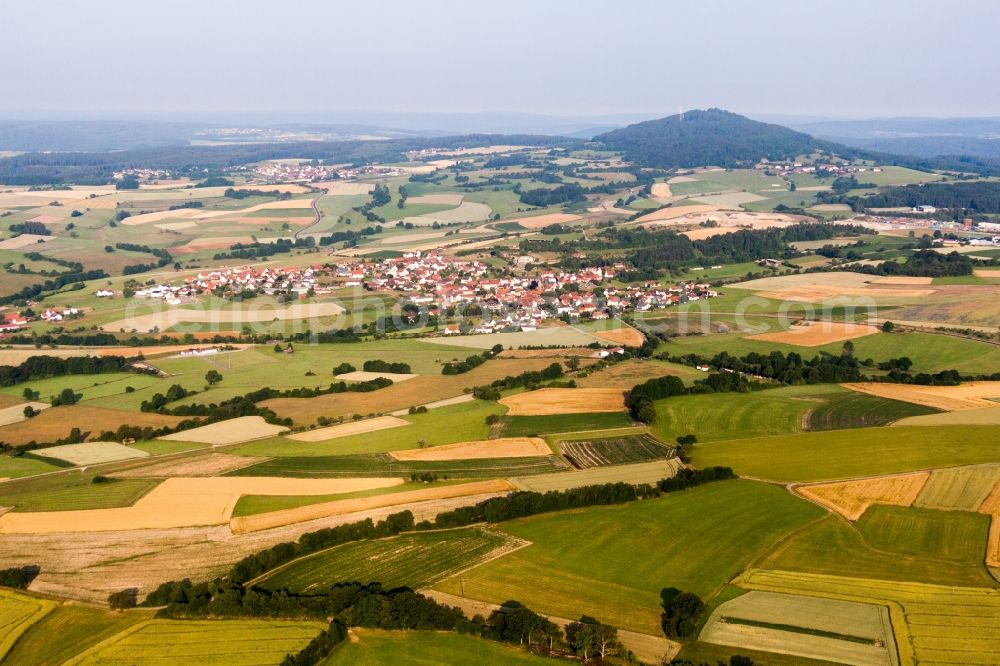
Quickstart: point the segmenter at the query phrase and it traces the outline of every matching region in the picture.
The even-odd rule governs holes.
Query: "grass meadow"
[[[828,480],[870,475],[889,474],[929,468],[1000,462],[1000,450],[996,446],[996,428],[988,426],[900,427],[889,428],[858,428],[847,434],[837,431],[828,431],[722,441],[698,445],[692,449],[692,462],[697,467],[720,465],[731,466],[737,474],[783,482]]]
[[[396,666],[403,663],[438,664],[505,664],[531,666],[551,666],[552,659],[530,654],[516,647],[452,632],[418,631],[390,631],[358,628],[354,630],[357,642],[346,642],[335,649],[324,663],[327,666]]]
[[[498,603],[514,598],[540,612],[571,618],[586,613],[622,628],[659,635],[659,591],[671,585],[705,596],[713,595],[756,556],[780,538],[823,515],[823,510],[774,486],[739,480],[711,484],[677,493],[654,500],[560,512],[511,521],[501,526],[503,530],[532,544],[490,562],[434,586],[439,590],[457,594],[463,592],[469,597]]]

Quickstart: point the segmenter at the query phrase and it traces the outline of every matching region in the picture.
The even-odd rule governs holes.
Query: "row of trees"
[[[402,362],[390,362],[378,359],[366,360],[363,364],[363,370],[367,372],[380,372],[396,374],[409,374],[411,371],[411,367],[408,363]]]
[[[515,376],[509,376],[493,381],[490,385],[473,387],[472,393],[476,398],[486,400],[499,400],[501,396],[501,391],[522,387],[530,389],[537,388],[542,382],[560,378],[564,375],[561,363],[555,362],[540,371],[527,371]]]
[[[442,368],[442,374],[447,375],[454,375],[466,373],[502,352],[504,347],[498,344],[483,353],[469,356],[462,360],[457,360],[444,364]]]
[[[17,366],[0,366],[0,386],[10,386],[24,382],[68,375],[99,374],[122,372],[131,370],[131,360],[121,356],[89,356],[62,358],[46,355],[29,357]]]

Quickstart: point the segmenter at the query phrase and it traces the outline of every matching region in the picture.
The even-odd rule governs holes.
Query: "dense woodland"
[[[953,210],[966,210],[979,213],[1000,213],[1000,182],[986,181],[971,181],[973,182],[932,183],[886,188],[879,192],[862,197],[852,197],[845,200],[857,211],[874,208],[913,207],[920,205],[926,205]]]

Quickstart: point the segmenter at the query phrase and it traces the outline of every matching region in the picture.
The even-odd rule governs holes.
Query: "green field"
[[[370,454],[417,448],[422,439],[426,447],[468,441],[487,440],[490,428],[484,423],[487,415],[503,413],[504,408],[493,401],[476,401],[437,408],[426,413],[401,416],[412,425],[318,442],[302,442],[281,437],[250,442],[229,451],[244,455],[278,457],[304,457]]]
[[[108,374],[71,375],[27,382],[0,389],[0,393],[20,397],[26,387],[39,392],[39,400],[49,401],[65,388],[70,388],[83,396],[81,400],[86,401],[124,394],[127,386],[137,390],[156,387],[153,391],[165,391],[169,384],[165,384],[164,380],[148,375],[133,373],[106,373]]]
[[[346,642],[335,649],[323,664],[327,666],[396,666],[403,664],[430,666],[441,664],[505,664],[533,666],[552,666],[553,659],[527,653],[521,649],[503,644],[453,632],[415,631],[387,631],[361,628],[353,630],[359,640],[355,642]]]
[[[854,525],[832,515],[796,534],[759,562],[762,568],[858,577],[875,577],[890,580],[925,582],[946,585],[991,586],[995,583],[983,564],[990,518],[986,515],[875,505],[868,509]]]
[[[646,501],[567,511],[503,523],[502,529],[533,544],[462,574],[465,596],[498,603],[514,598],[539,611],[563,617],[578,617],[582,612],[624,628],[659,635],[659,590],[669,585],[710,597],[760,553],[788,533],[823,516],[823,509],[795,498],[782,488],[748,481],[720,482]],[[453,578],[434,586],[442,591],[461,594],[460,580]]]
[[[321,623],[304,621],[260,620],[226,620],[204,621],[150,620],[131,627],[83,652],[66,664],[115,664],[139,666],[168,663],[194,663],[223,666],[254,666],[279,663],[289,653],[297,653],[326,627]]]
[[[739,474],[785,482],[800,481],[815,481],[911,471],[928,468],[1000,462],[1000,450],[996,445],[996,428],[988,426],[899,427],[888,428],[859,428],[848,433],[833,431],[753,438],[715,442],[694,447],[691,458],[695,466],[728,465]]]
[[[582,469],[597,466],[626,464],[666,458],[672,454],[673,449],[663,444],[648,434],[638,434],[596,439],[563,441],[559,443],[562,455],[570,459],[575,466]]]
[[[88,648],[138,623],[150,619],[152,612],[132,611],[127,613],[115,612],[82,605],[63,604],[58,606],[30,627],[15,644],[2,664],[62,664]]]
[[[518,542],[505,533],[473,528],[454,530],[410,533],[387,539],[353,542],[298,559],[259,580],[255,584],[271,590],[285,589],[301,593],[315,593],[341,581],[378,582],[387,588],[403,586],[420,589],[474,565],[482,560],[517,546]]]
[[[480,459],[449,461],[399,461],[386,454],[277,458],[231,472],[229,476],[282,476],[300,478],[316,477],[321,478],[358,476],[399,477],[408,477],[412,474],[432,473],[444,478],[491,478],[546,473],[564,469],[564,464],[555,457],[540,457]]]
[[[57,470],[61,467],[48,461],[43,460],[27,455],[16,456],[4,455],[0,455],[0,478],[6,478],[11,479],[40,474]]]
[[[9,650],[29,628],[39,621],[57,605],[51,601],[0,589],[0,660],[4,660]]]
[[[619,412],[607,412],[605,413],[561,414],[538,416],[508,416],[503,421],[503,436],[510,437],[531,436],[558,433],[631,427],[635,424],[627,414]]]
[[[95,474],[71,473],[7,483],[0,485],[0,506],[10,506],[20,512],[81,510],[130,506],[158,484],[160,480],[146,479],[118,479],[105,483],[90,483]]]
[[[938,470],[934,470],[914,504],[924,508],[959,511],[977,511],[988,496],[993,488],[1000,480],[1000,466],[986,466]]]
[[[385,495],[456,484],[460,481],[438,481],[433,483],[421,482],[407,482],[399,485],[382,488],[377,488],[347,493],[320,495],[244,495],[238,500],[232,515],[236,517],[253,515],[275,511],[301,507],[324,502],[344,500],[355,498]]]

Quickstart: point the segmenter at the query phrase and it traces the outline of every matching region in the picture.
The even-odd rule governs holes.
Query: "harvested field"
[[[469,372],[453,376],[438,375],[434,376],[425,375],[376,391],[359,393],[351,392],[326,395],[313,398],[281,398],[264,401],[259,405],[272,409],[282,417],[290,417],[298,423],[311,423],[321,416],[331,417],[387,413],[417,405],[463,396],[464,389],[486,384],[509,375],[513,376],[523,372],[541,370],[552,363],[552,359],[535,358],[531,359],[494,359],[477,367]],[[442,352],[450,356],[452,351]]]
[[[984,503],[997,483],[1000,483],[1000,465],[983,465],[985,466],[963,467],[934,470],[926,484],[914,503],[914,506],[932,509],[960,511],[977,511]]]
[[[653,198],[670,198],[672,195],[669,183],[665,182],[659,182],[653,184],[649,190]]]
[[[780,343],[809,347],[814,347],[842,341],[854,339],[879,333],[879,327],[849,322],[837,322],[822,320],[791,326],[786,330],[748,336],[747,339]]]
[[[113,472],[114,478],[160,478],[183,477],[209,477],[222,475],[265,460],[267,458],[209,452],[204,454],[197,454],[177,459],[154,461],[122,470]]]
[[[61,222],[66,218],[43,214],[41,215],[37,215],[29,220],[29,222],[35,222],[45,224],[52,224]]]
[[[564,224],[576,221],[582,219],[579,215],[560,213],[552,213],[535,216],[521,217],[504,220],[505,223],[516,223],[525,229],[536,230],[541,229],[554,224]]]
[[[719,605],[712,614],[699,636],[700,641],[715,644],[861,666],[880,664],[894,666],[899,663],[888,610],[885,606],[762,591],[752,591]]]
[[[954,425],[1000,425],[1000,410],[995,407],[984,407],[973,409],[912,416],[901,419],[891,424],[895,426],[931,426]]]
[[[918,404],[946,411],[976,410],[982,408],[1000,408],[1000,402],[990,398],[1000,398],[1000,382],[969,382],[956,386],[927,386],[871,382],[869,383],[851,383],[841,384],[846,388],[876,396]],[[914,417],[923,419],[928,417]]]
[[[918,299],[930,296],[936,293],[934,289],[897,289],[869,287],[865,288],[845,287],[841,288],[829,286],[815,286],[803,288],[759,292],[759,296],[776,300],[818,303],[831,299],[843,297],[861,297],[903,299]]]
[[[389,455],[398,460],[425,461],[436,461],[482,459],[515,458],[552,455],[552,451],[542,439],[535,437],[514,437],[449,444],[421,449],[413,449],[391,452]]]
[[[795,486],[793,490],[798,494],[825,507],[831,511],[841,514],[849,520],[856,521],[872,504],[880,504],[907,507],[914,503],[930,476],[929,471],[897,475],[850,481]]]
[[[154,620],[139,623],[84,651],[66,663],[66,666],[77,666],[83,664],[109,664],[121,666],[151,666],[168,663],[183,664],[201,664],[207,666],[257,666],[280,663],[286,655],[298,653],[327,626],[323,623],[314,621],[256,620]]]
[[[354,371],[337,375],[336,378],[340,380],[363,382],[381,378],[389,379],[396,383],[412,379],[419,375],[415,374],[379,372]]]
[[[115,431],[119,426],[126,424],[142,427],[148,426],[156,428],[177,425],[184,417],[169,416],[148,412],[137,412],[86,406],[78,404],[49,408],[29,420],[0,427],[0,440],[14,445],[25,444],[31,441],[51,442],[68,437],[73,427],[80,427],[86,436],[95,436],[104,431]]]
[[[289,209],[298,209],[309,206],[308,199],[289,199],[263,203],[237,210],[207,210],[196,208],[184,208],[146,213],[130,216],[120,223],[126,226],[134,226],[174,219],[191,220],[203,220],[227,217],[245,217],[253,213],[263,211]],[[258,221],[265,221],[265,217]]]
[[[527,477],[512,478],[511,482],[519,489],[537,492],[545,492],[553,490],[565,490],[578,487],[620,482],[632,484],[651,484],[663,479],[673,477],[681,466],[676,459],[633,464],[595,467],[583,470],[546,474],[540,474]]]
[[[464,195],[460,193],[437,193],[433,194],[428,194],[406,198],[407,204],[422,204],[443,205],[458,206],[463,202]]]
[[[732,285],[737,288],[758,291],[772,291],[818,287],[851,288],[863,288],[873,280],[873,276],[858,273],[843,271],[833,271],[829,272],[787,275],[754,279]]]
[[[21,249],[40,243],[45,243],[57,239],[55,235],[46,236],[31,234],[22,234],[18,236],[0,241],[0,250]]]
[[[405,534],[390,538],[349,543],[303,557],[273,571],[253,584],[269,589],[288,589],[294,592],[307,593],[326,589],[338,581],[350,580],[380,582],[386,588],[405,586],[415,589],[430,585],[481,563],[525,546],[527,542],[502,532],[471,528]]]
[[[693,368],[656,361],[633,359],[627,361],[616,363],[603,369],[593,371],[585,377],[576,378],[577,386],[583,388],[595,387],[604,388],[615,388],[627,390],[649,379],[672,375],[683,378],[700,377],[704,375]]]
[[[560,414],[614,412],[624,411],[624,396],[622,391],[617,389],[587,388],[566,389],[558,388],[543,388],[538,390],[525,392],[502,398],[499,402],[508,408],[508,416],[532,416]]]
[[[301,522],[418,502],[446,500],[456,498],[479,496],[486,494],[503,493],[513,490],[513,486],[505,480],[496,479],[454,485],[327,502],[260,514],[232,518],[230,524],[232,531],[237,534],[260,531]]]
[[[929,277],[897,276],[878,276],[871,278],[871,284],[914,285],[928,285],[932,284],[933,278]]]
[[[317,442],[355,435],[368,433],[391,428],[410,425],[409,421],[391,416],[384,416],[375,418],[346,423],[288,435],[288,439],[307,442]]]
[[[337,181],[325,181],[310,184],[315,188],[326,190],[328,196],[351,196],[369,194],[374,188],[374,183],[365,183],[335,180]]]
[[[553,326],[530,331],[524,331],[512,333],[501,333],[466,335],[455,335],[425,338],[427,342],[452,346],[460,346],[481,349],[489,349],[498,344],[502,345],[505,349],[526,346],[547,346],[582,347],[601,340],[592,334],[571,326]]]
[[[245,416],[218,422],[203,426],[163,436],[160,440],[194,442],[216,445],[237,443],[274,436],[286,431],[287,427],[268,424],[261,416]]]
[[[245,324],[308,319],[318,319],[339,316],[343,311],[342,306],[329,302],[320,303],[297,303],[282,308],[266,309],[228,310],[199,310],[178,308],[147,314],[139,315],[102,325],[102,329],[107,331],[134,330],[141,332],[148,332],[154,329],[164,330],[182,323],[205,323],[218,326],[222,324]]]
[[[624,326],[616,330],[598,331],[592,333],[599,338],[618,345],[634,347],[640,347],[645,341],[645,336],[638,330],[630,326]]]
[[[157,228],[168,231],[177,231],[197,227],[196,223],[192,221],[184,221],[182,222],[162,223],[153,225]]]
[[[443,225],[448,224],[482,221],[488,220],[493,210],[487,205],[475,202],[463,201],[460,205],[452,209],[434,213],[404,218],[403,222],[408,222],[418,226],[429,226],[436,222]]]
[[[578,469],[625,464],[668,458],[673,455],[673,449],[660,442],[648,434],[637,434],[618,437],[588,440],[560,441],[559,444],[561,453]]]
[[[573,356],[582,358],[588,357],[593,354],[593,350],[586,347],[571,347],[567,348],[535,349],[506,349],[498,354],[499,358],[511,359],[520,358],[567,358]]]
[[[1000,269],[974,269],[974,276],[992,279],[996,279],[1000,278]]]
[[[48,403],[34,401],[17,404],[8,407],[0,408],[0,426],[8,425],[21,422],[26,420],[24,413],[25,408],[30,407],[37,411],[47,409],[52,406]]]
[[[691,205],[670,208],[666,208],[641,216],[635,223],[640,224],[654,222],[658,222],[675,219],[696,213],[704,213],[716,211],[719,207],[711,205]]]
[[[241,496],[250,494],[279,495],[317,495],[347,493],[394,486],[403,483],[402,479],[392,478],[318,479],[287,479],[271,477],[207,477],[203,478],[168,478],[130,507],[71,511],[17,512],[0,515],[0,533],[40,534],[68,532],[88,532],[189,527],[224,524],[230,519],[234,506]]]
[[[57,446],[36,450],[36,454],[46,458],[53,458],[80,466],[138,458],[149,457],[147,452],[114,442],[87,442],[82,443]]]

